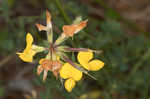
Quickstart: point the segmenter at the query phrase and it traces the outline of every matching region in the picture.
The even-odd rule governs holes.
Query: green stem
[[[47,35],[48,43],[49,41],[52,45],[53,41],[53,31],[51,27],[48,32],[47,30]]]
[[[60,13],[62,14],[65,21],[69,24],[71,23],[71,20],[70,19],[66,14],[62,6],[61,5],[60,1],[58,0],[54,0],[56,4],[56,5],[59,9]]]

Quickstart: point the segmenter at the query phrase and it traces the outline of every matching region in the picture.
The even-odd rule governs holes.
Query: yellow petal
[[[25,62],[32,62],[33,60],[33,56],[34,56],[36,52],[32,50],[29,50],[29,51],[25,53],[26,52],[21,53],[17,53],[21,59]]]
[[[27,54],[21,53],[15,53],[19,55],[19,58],[25,62],[33,62],[29,59],[31,58],[26,55]]]
[[[72,78],[76,81],[79,81],[82,77],[82,72],[75,68],[71,65],[69,63],[65,63],[62,67],[60,71],[60,75],[63,79]]]
[[[26,43],[27,43],[26,47],[24,51],[25,53],[29,51],[31,49],[33,41],[33,38],[31,34],[29,33],[27,33],[26,38]]]
[[[31,49],[33,41],[33,38],[31,34],[29,32],[26,37],[26,42],[27,44],[25,50],[24,49],[23,53],[17,53],[22,60],[26,62],[32,62],[33,58],[33,56],[37,53],[35,51]]]
[[[103,68],[104,64],[105,63],[99,60],[91,60],[93,61],[89,62],[89,70],[94,71],[96,71],[102,68]]]
[[[85,69],[89,70],[89,66],[88,62],[93,58],[93,53],[90,51],[86,52],[79,52],[77,56],[77,58],[79,62]]]
[[[26,38],[26,42],[32,44],[33,40],[33,38],[31,34],[29,33],[27,33]]]
[[[71,79],[67,79],[65,82],[65,89],[69,92],[73,91],[71,90],[75,87],[75,83],[76,84],[74,80],[70,78]]]
[[[43,64],[42,63],[44,60],[44,58],[42,58],[41,60],[40,58],[39,64]]]

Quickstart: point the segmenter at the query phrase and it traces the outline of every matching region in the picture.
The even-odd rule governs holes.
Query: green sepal
[[[36,53],[41,52],[45,50],[46,50],[46,48],[41,46],[35,45],[33,43],[32,47],[32,51],[33,49]]]

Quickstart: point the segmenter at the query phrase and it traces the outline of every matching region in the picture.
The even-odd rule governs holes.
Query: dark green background
[[[32,85],[37,92],[38,96],[38,99],[149,99],[150,97],[150,43],[149,32],[146,31],[132,21],[125,18],[116,11],[115,9],[111,8],[108,3],[101,0],[60,0],[1,0],[0,5],[0,96],[4,99],[23,99],[23,95],[29,92],[26,92],[20,88],[19,90],[14,89],[10,91],[7,87],[12,80],[18,73],[14,72],[19,72],[24,70],[21,68],[32,67],[33,65],[33,70],[29,71],[26,75],[27,75],[26,79],[32,81]],[[62,32],[62,26],[67,24],[71,24],[74,19],[78,16],[82,16],[83,19],[89,19],[88,24],[85,29],[74,36],[73,40],[71,39],[67,40],[65,44],[67,44],[73,47],[82,47],[100,50],[103,50],[103,54],[95,55],[95,58],[101,59],[105,64],[104,68],[96,72],[89,72],[98,79],[96,81],[85,75],[82,80],[78,82],[76,86],[71,93],[66,92],[59,80],[54,77],[50,72],[47,80],[44,84],[42,81],[42,74],[39,78],[36,74],[36,70],[37,63],[32,65],[22,62],[15,54],[15,53],[24,49],[25,45],[25,36],[28,31],[34,36],[35,44],[44,45],[43,40],[46,40],[46,34],[43,32],[38,32],[37,28],[35,27],[35,23],[40,23],[45,24],[45,12],[47,8],[51,12],[52,16],[53,27],[55,38]],[[91,96],[88,93],[96,91],[94,90],[98,91],[98,96],[95,98]],[[76,60],[76,57],[72,57],[73,60]],[[85,98],[81,97],[81,96],[85,95]],[[11,96],[13,98],[8,98]],[[35,71],[34,73],[31,72]]]

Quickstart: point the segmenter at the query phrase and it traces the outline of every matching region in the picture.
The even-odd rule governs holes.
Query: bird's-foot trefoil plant
[[[65,82],[64,83],[65,89],[70,93],[75,86],[77,81],[81,80],[83,73],[84,73],[94,78],[93,76],[89,75],[88,71],[96,71],[101,69],[104,65],[105,64],[101,61],[93,58],[94,53],[99,53],[100,51],[90,49],[86,48],[73,48],[66,45],[61,44],[70,37],[72,37],[80,31],[87,26],[87,20],[82,21],[80,18],[78,18],[70,25],[64,25],[62,29],[63,31],[59,37],[55,40],[55,43],[53,40],[53,33],[51,19],[51,15],[47,10],[46,12],[46,21],[47,25],[45,26],[40,24],[36,24],[37,27],[39,31],[46,31],[47,35],[47,40],[50,46],[44,47],[36,45],[33,44],[33,38],[31,34],[29,33],[27,33],[26,38],[26,47],[22,53],[17,53],[21,59],[25,62],[32,62],[33,60],[33,56],[37,53],[42,52],[46,50],[48,51],[48,53],[45,57],[45,58],[40,59],[39,64],[37,68],[37,74],[40,75],[43,71],[43,81],[45,81],[47,77],[48,71],[54,72],[53,73],[56,78],[64,79]],[[73,62],[68,56],[67,53],[69,52],[78,52],[77,56],[78,64],[77,62]]]

